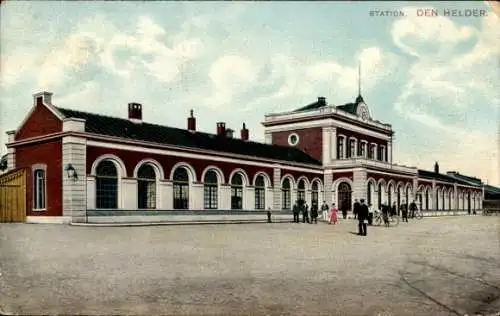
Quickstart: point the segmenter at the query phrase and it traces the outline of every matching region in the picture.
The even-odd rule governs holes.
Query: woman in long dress
[[[329,224],[336,224],[338,219],[337,214],[338,211],[335,205],[333,202],[331,211],[330,213]]]

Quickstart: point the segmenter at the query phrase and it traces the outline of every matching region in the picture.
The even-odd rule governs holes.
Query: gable
[[[29,138],[46,135],[62,131],[62,121],[45,105],[38,103],[32,110],[25,119],[17,131],[15,137],[16,141]]]

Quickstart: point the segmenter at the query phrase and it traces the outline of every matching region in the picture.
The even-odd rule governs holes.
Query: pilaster
[[[272,133],[268,132],[265,132],[265,143],[268,144],[272,144]]]
[[[329,162],[330,164],[332,161],[337,159],[337,130],[335,127],[331,127],[330,130],[331,139],[330,140],[330,156],[331,158]]]
[[[137,188],[138,186],[137,179],[133,178],[121,178],[121,188],[122,192],[121,197],[121,205],[118,206],[119,209],[129,210],[133,210],[138,209],[138,202],[137,198],[138,194],[137,195],[138,190]]]
[[[9,147],[7,153],[7,167],[6,171],[10,171],[15,169],[16,163],[16,153],[15,148]],[[15,131],[7,131],[7,143],[11,143],[15,141]]]
[[[386,144],[388,144],[387,149],[387,161],[390,163],[392,163],[392,142],[390,141]]]
[[[266,210],[270,208],[270,209],[275,210],[279,210],[274,208],[274,192],[273,187],[266,187],[265,192],[265,208]]]
[[[323,127],[322,130],[322,159],[323,165],[328,164],[330,163],[332,158],[331,155],[331,147],[330,149],[331,143],[331,128],[329,127]]]
[[[159,202],[158,204],[158,208],[162,210],[172,210],[173,208],[173,184],[171,180],[159,180],[158,185],[158,192],[160,196]]]
[[[231,188],[230,184],[222,184],[219,186],[219,190],[220,196],[218,202],[218,209],[221,210],[230,210],[231,208]]]
[[[86,165],[86,139],[82,137],[66,136],[62,140],[62,187],[63,209],[63,216],[71,217],[72,222],[86,222],[87,196]],[[68,167],[74,169],[74,177],[69,175],[67,171]]]
[[[96,209],[96,180],[94,176],[88,175],[86,181],[86,188],[87,204],[86,208],[92,210]]]
[[[243,209],[246,210],[255,210],[255,188],[252,186],[246,186],[244,190],[244,194],[243,198],[244,200],[243,205]]]
[[[331,169],[326,172],[326,170],[324,176],[323,201],[325,201],[330,207],[333,201],[332,196],[333,174]]]
[[[279,167],[275,166],[273,170],[273,209],[277,210],[281,210],[281,170]],[[293,205],[293,201],[292,199],[292,203]]]
[[[457,185],[455,182],[454,185],[453,195],[451,209],[454,210],[458,210],[458,190]]]
[[[191,183],[190,187],[189,200],[189,210],[203,210],[203,201],[204,203],[203,194],[203,190],[204,188],[202,183]]]
[[[353,171],[353,177],[352,200],[357,199],[359,200],[364,198],[366,202],[367,194],[367,174],[366,169],[358,168]]]

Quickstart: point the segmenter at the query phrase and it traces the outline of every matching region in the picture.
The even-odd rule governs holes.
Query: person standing
[[[304,223],[309,222],[308,217],[308,208],[307,204],[303,201],[302,212],[302,223]]]
[[[414,200],[410,203],[409,209],[410,213],[410,218],[414,218],[415,217],[415,213],[417,209],[417,206]]]
[[[368,216],[368,225],[373,225],[374,209],[372,205],[370,203],[368,206],[369,213]]]
[[[360,206],[361,206],[359,202],[358,203],[358,199],[355,199],[355,202],[353,207],[353,211],[354,219],[355,219],[359,216]]]
[[[397,213],[397,209],[396,204],[394,201],[391,209],[390,217],[391,216],[395,216]]]
[[[293,211],[294,223],[299,223],[299,210],[300,212],[299,206],[297,201],[296,201],[293,206]]]
[[[316,203],[313,203],[311,207],[311,225],[314,221],[315,224],[317,224],[318,212],[318,207]]]
[[[400,208],[401,208],[402,221],[404,222],[404,221],[408,222],[408,210],[407,205],[404,200],[403,203]]]
[[[359,207],[359,210],[357,218],[358,218],[358,227],[359,231],[358,235],[367,236],[367,221],[369,213],[368,206],[364,203],[364,199],[361,199],[361,203]]]
[[[385,204],[382,204],[382,214],[384,222],[384,225],[387,227],[389,227],[389,217],[390,209],[389,205]]]
[[[347,219],[347,204],[348,203],[344,202],[341,207],[343,219]]]
[[[337,213],[338,210],[337,209],[335,206],[335,203],[332,203],[332,208],[330,214],[329,223],[330,225],[333,221],[333,224],[336,224],[338,220]]]
[[[326,201],[323,201],[323,206],[322,204],[321,208],[323,219],[326,223],[328,220],[328,212],[329,208],[327,204],[326,205]]]

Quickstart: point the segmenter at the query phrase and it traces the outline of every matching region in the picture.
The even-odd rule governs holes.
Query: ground
[[[85,314],[256,315],[460,315],[481,312],[486,314],[500,311],[500,217],[464,216],[433,218],[409,221],[393,228],[369,227],[368,237],[356,236],[356,221],[346,220],[337,225],[279,224],[208,225],[131,227],[76,227],[64,225],[20,224],[0,224],[0,310],[18,314]]]

